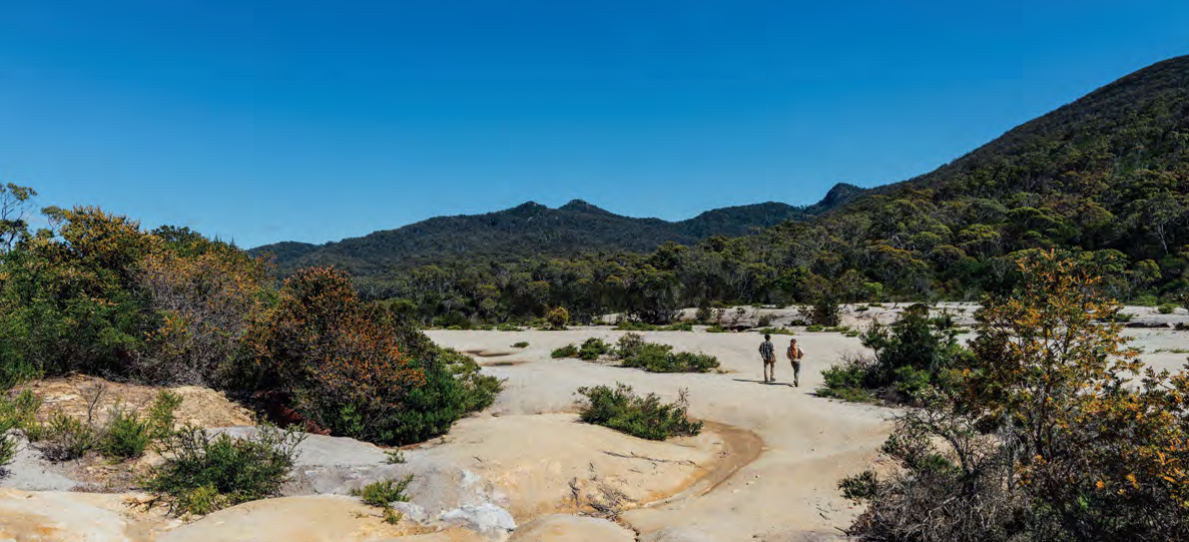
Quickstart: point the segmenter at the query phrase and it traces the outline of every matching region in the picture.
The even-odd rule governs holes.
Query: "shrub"
[[[520,332],[524,330],[517,325],[505,323],[501,323],[494,328],[498,331],[507,332]]]
[[[571,344],[554,350],[551,353],[551,357],[555,359],[566,358],[576,358],[579,354],[579,350],[577,346]]]
[[[511,345],[515,348],[526,348],[531,344],[528,342],[524,341],[520,341]]]
[[[1159,314],[1171,314],[1175,313],[1177,306],[1171,303],[1167,303],[1159,305],[1158,310]]]
[[[570,314],[564,307],[556,307],[548,312],[546,319],[549,325],[549,328],[555,330],[564,330],[570,321]]]
[[[660,328],[661,331],[674,331],[689,332],[693,331],[693,322],[683,321],[681,322],[677,322],[667,326]]]
[[[815,324],[806,327],[807,332],[822,332],[826,329],[823,326]]]
[[[815,392],[820,396],[830,398],[836,398],[853,402],[869,402],[875,399],[870,392],[866,389],[874,371],[874,366],[871,361],[861,357],[854,356],[845,358],[842,364],[829,367],[822,371],[824,386]]]
[[[183,398],[175,393],[162,390],[156,396],[150,408],[148,420],[152,431],[152,438],[156,440],[163,440],[171,436],[175,425],[175,411],[182,404]]]
[[[616,353],[616,357],[623,359],[633,358],[639,355],[642,350],[647,343],[642,336],[636,333],[625,333],[617,342]]]
[[[1099,315],[1112,315],[1120,308],[1101,294],[1102,281],[1083,262],[1068,254],[1034,251],[1019,257],[1022,278],[1011,295],[989,299],[982,310],[973,355],[962,364],[963,373],[945,386],[931,385],[918,394],[922,408],[904,409],[882,452],[896,464],[884,477],[868,474],[844,482],[848,495],[871,503],[848,532],[859,540],[974,541],[1189,540],[1189,473],[1183,467],[1189,460],[1189,400],[1189,373],[1143,371],[1135,350],[1127,347],[1120,323],[1098,321]]]
[[[289,474],[297,454],[297,446],[305,439],[305,435],[266,426],[258,427],[249,438],[235,438],[225,433],[213,436],[204,429],[188,426],[175,433],[164,445],[166,461],[152,471],[145,483],[147,490],[170,497],[171,512],[187,514],[206,514],[221,508],[277,495],[284,480]]]
[[[841,321],[841,314],[840,307],[836,299],[831,296],[823,295],[818,298],[812,305],[810,313],[810,322],[815,325],[825,327],[829,327],[838,326]]]
[[[793,331],[786,328],[778,328],[766,327],[754,331],[760,334],[775,335],[794,335]]]
[[[90,422],[85,422],[67,415],[58,409],[50,414],[46,423],[41,426],[36,432],[38,437],[37,447],[48,460],[56,462],[72,460],[80,458],[96,446],[96,434]]]
[[[98,449],[103,456],[112,459],[126,459],[142,457],[153,439],[153,430],[150,422],[142,420],[137,413],[127,411],[117,403],[113,410],[98,442]]]
[[[350,278],[342,272],[326,269],[305,269],[287,280],[274,310],[254,328],[248,342],[258,370],[245,379],[250,389],[277,390],[292,401],[293,408],[308,420],[337,434],[380,444],[407,444],[445,432],[451,424],[469,411],[489,405],[500,388],[499,380],[480,374],[478,365],[466,356],[437,348],[424,336],[379,307],[360,302]]]
[[[616,350],[616,355],[620,360],[623,367],[641,368],[649,372],[665,373],[684,372],[707,372],[720,366],[717,360],[714,356],[684,352],[678,353],[672,353],[673,346],[646,342],[640,336],[631,332],[621,337]]]
[[[388,464],[402,464],[406,463],[406,458],[402,449],[393,449],[385,452],[386,458],[385,462]]]
[[[725,333],[730,331],[719,324],[715,324],[706,328],[705,331],[708,333]]]
[[[587,423],[604,426],[633,436],[654,440],[663,440],[675,436],[694,436],[700,433],[703,423],[689,420],[687,416],[688,401],[686,392],[682,390],[676,402],[667,404],[661,402],[659,396],[651,393],[642,398],[634,394],[631,387],[618,383],[614,389],[607,386],[584,387],[577,390],[582,399],[579,406],[581,420]]]
[[[410,498],[403,493],[413,479],[413,475],[409,475],[399,481],[388,479],[375,482],[366,485],[361,489],[351,491],[351,495],[359,497],[366,505],[388,509],[391,502],[407,502]]]
[[[578,353],[578,357],[583,360],[590,361],[596,360],[604,355],[608,354],[611,350],[611,346],[600,338],[588,338],[582,345]]]

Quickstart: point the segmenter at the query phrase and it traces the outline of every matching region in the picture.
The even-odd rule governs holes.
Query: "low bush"
[[[646,342],[639,334],[629,333],[621,337],[615,351],[615,357],[621,360],[621,367],[641,368],[649,372],[665,373],[686,372],[708,372],[720,366],[715,357],[709,355],[684,352],[676,353],[672,352],[673,346]]]
[[[657,395],[651,393],[644,397],[637,396],[629,386],[617,382],[615,388],[600,386],[578,388],[578,394],[582,397],[579,406],[581,420],[587,423],[604,426],[637,437],[653,440],[663,440],[676,436],[694,436],[700,433],[703,423],[690,420],[687,415],[688,401],[685,390],[681,391],[678,400],[672,403],[663,403]]]
[[[683,321],[681,322],[677,322],[667,326],[660,328],[661,331],[674,331],[689,332],[693,331],[693,322]]]
[[[715,324],[706,328],[705,331],[708,333],[725,333],[730,331],[719,324]]]
[[[555,359],[568,358],[576,358],[579,354],[579,350],[577,346],[571,344],[554,350],[551,353],[551,357]]]
[[[409,475],[398,481],[391,479],[382,480],[365,485],[363,488],[351,491],[351,495],[360,497],[363,503],[372,506],[382,508],[389,508],[391,502],[406,502],[410,499],[404,492],[413,479],[413,475]]]
[[[815,324],[806,327],[807,332],[822,332],[826,329],[823,326]]]
[[[526,348],[531,344],[528,342],[524,341],[520,341],[511,345],[515,348]]]
[[[1161,314],[1172,314],[1176,311],[1177,305],[1170,303],[1160,304],[1157,311]]]
[[[297,446],[306,438],[304,434],[263,426],[257,428],[250,437],[236,438],[224,433],[214,436],[204,429],[188,426],[175,433],[164,444],[166,461],[152,471],[145,481],[145,487],[150,491],[167,496],[174,514],[208,514],[221,508],[277,495],[283,482],[289,474],[297,454]]]
[[[46,423],[41,425],[35,432],[37,439],[36,446],[48,460],[55,462],[72,460],[80,458],[95,447],[97,439],[92,424],[70,416],[59,410],[55,410],[50,415]]]
[[[612,349],[610,345],[601,339],[597,338],[589,338],[583,343],[578,352],[578,357],[583,360],[590,361],[594,361],[611,352]]]
[[[795,333],[793,331],[782,327],[780,328],[766,327],[759,329],[755,331],[760,334],[775,335],[792,335]]]
[[[562,307],[556,307],[548,312],[545,319],[547,320],[549,329],[556,330],[565,330],[570,321],[570,316],[569,311]]]
[[[153,431],[150,422],[141,418],[137,413],[128,411],[118,404],[113,409],[107,424],[97,444],[97,448],[102,455],[110,459],[125,459],[142,457],[153,439]]]
[[[822,371],[824,385],[815,392],[820,396],[830,398],[836,398],[853,402],[869,402],[875,399],[867,389],[875,369],[872,361],[858,356],[845,357],[842,364],[829,367]]]

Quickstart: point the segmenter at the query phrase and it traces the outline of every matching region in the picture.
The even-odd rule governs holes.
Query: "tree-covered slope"
[[[947,298],[976,299],[986,291],[1002,291],[1015,280],[1018,252],[1033,249],[1066,249],[1093,263],[1110,294],[1125,301],[1174,302],[1189,294],[1189,57],[1177,57],[1139,70],[1026,124],[932,172],[910,180],[869,190],[839,186],[819,205],[802,209],[809,220],[784,222],[757,235],[726,239],[719,237],[685,247],[666,246],[652,253],[593,255],[556,261],[545,256],[496,273],[480,262],[439,273],[420,270],[362,284],[372,296],[412,299],[425,317],[465,314],[502,318],[538,313],[548,306],[576,307],[578,315],[620,311],[641,315],[665,315],[674,307],[727,303],[803,302],[827,296],[842,300]]]
[[[507,210],[478,215],[465,215],[434,218],[397,229],[375,232],[365,236],[321,245],[287,242],[255,248],[252,253],[273,255],[283,273],[314,265],[342,266],[358,276],[374,275],[421,265],[484,260],[513,261],[527,257],[550,256],[569,256],[587,252],[650,251],[667,242],[690,244],[715,235],[741,236],[790,220],[800,220],[808,216],[804,209],[774,202],[712,210],[685,221],[672,222],[651,218],[636,218],[617,215],[580,200],[574,200],[556,210],[531,202]],[[818,204],[814,213],[829,206]]]

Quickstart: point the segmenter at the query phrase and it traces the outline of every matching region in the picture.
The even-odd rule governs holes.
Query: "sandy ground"
[[[671,526],[692,526],[726,541],[773,541],[805,539],[808,534],[837,534],[858,512],[836,492],[837,480],[871,466],[889,428],[885,420],[891,411],[878,407],[840,403],[815,397],[812,392],[822,383],[820,372],[845,354],[864,350],[858,340],[835,333],[805,333],[798,337],[806,355],[799,388],[791,387],[792,373],[788,363],[778,364],[778,384],[764,384],[757,349],[761,338],[755,333],[644,332],[646,340],[674,345],[677,350],[700,351],[717,356],[726,374],[655,374],[579,361],[550,359],[552,349],[594,337],[614,341],[624,333],[607,329],[579,329],[557,332],[532,331],[520,332],[431,331],[430,336],[441,345],[486,354],[477,357],[490,373],[507,379],[506,390],[491,410],[494,415],[509,416],[572,411],[577,387],[622,382],[642,393],[654,392],[668,399],[675,399],[680,389],[688,389],[692,416],[754,433],[762,440],[762,453],[705,493],[630,511],[621,518],[644,535]],[[521,340],[531,343],[525,350],[510,347]],[[777,335],[780,348],[789,338]],[[532,442],[532,433],[520,437]]]
[[[718,356],[725,374],[655,374],[569,359],[551,360],[551,350],[595,336],[613,342],[624,333],[601,327],[560,331],[491,332],[473,331],[429,331],[438,344],[470,352],[491,373],[507,380],[505,391],[487,415],[518,417],[545,413],[572,412],[577,387],[624,382],[642,393],[654,392],[673,400],[682,388],[689,390],[691,415],[762,438],[760,453],[737,452],[743,463],[720,471],[720,479],[625,513],[621,519],[643,535],[676,526],[694,527],[725,541],[779,541],[812,540],[821,535],[838,534],[859,511],[838,495],[837,480],[878,464],[878,449],[891,426],[886,420],[894,411],[881,407],[851,404],[815,397],[814,390],[822,384],[821,370],[839,361],[844,355],[865,352],[858,339],[835,333],[800,333],[796,335],[806,355],[799,388],[791,387],[792,373],[787,363],[777,364],[777,384],[764,384],[756,350],[762,339],[758,333],[644,332],[645,340],[673,344],[677,350],[698,351]],[[1180,370],[1186,363],[1189,333],[1163,329],[1128,329],[1126,333],[1143,352],[1142,359],[1156,369]],[[516,454],[507,448],[509,439],[534,442],[538,433],[525,427],[511,435],[492,435],[457,446],[460,459],[467,454]],[[498,465],[483,471],[488,477],[527,476],[522,469],[533,460],[525,458],[502,472]],[[563,449],[547,450],[553,464],[565,464],[575,455]],[[451,436],[468,435],[468,421],[463,421]],[[773,336],[780,352],[790,336]],[[511,347],[522,340],[531,343],[525,349]],[[526,491],[518,497],[541,501]]]

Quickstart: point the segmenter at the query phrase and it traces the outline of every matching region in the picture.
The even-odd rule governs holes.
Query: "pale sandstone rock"
[[[633,542],[637,539],[635,533],[613,522],[602,519],[569,515],[552,515],[539,518],[523,525],[515,531],[509,542]]]

